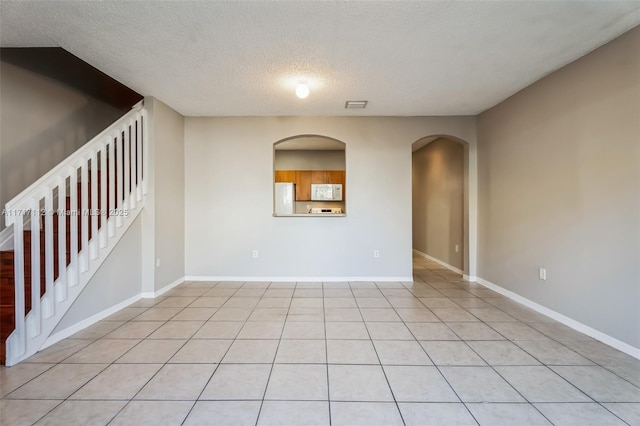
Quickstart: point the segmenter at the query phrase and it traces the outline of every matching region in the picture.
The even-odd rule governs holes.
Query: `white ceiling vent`
[[[345,104],[345,108],[348,109],[362,109],[366,108],[368,101],[364,100],[360,100],[362,101],[346,101]]]

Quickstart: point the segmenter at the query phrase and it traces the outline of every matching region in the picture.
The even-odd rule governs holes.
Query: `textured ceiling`
[[[598,47],[640,23],[640,1],[453,2],[421,1],[358,2],[344,1],[253,2],[189,1],[158,2],[146,1],[40,1],[16,2],[1,0],[0,5],[0,46],[5,47],[60,46],[143,95],[155,96],[187,116],[360,115],[464,115],[480,113],[547,74]],[[306,80],[312,91],[305,101],[294,97],[294,88],[298,80]],[[366,110],[344,110],[345,100],[369,100]]]

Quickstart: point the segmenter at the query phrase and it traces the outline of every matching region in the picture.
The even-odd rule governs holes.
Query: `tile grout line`
[[[494,298],[475,294],[472,290],[474,289],[464,285],[464,281],[450,281],[451,277],[447,278],[441,275],[437,271],[426,269],[444,280],[443,284],[448,283],[455,287],[442,287],[446,290],[451,290],[458,289],[469,292],[473,298],[488,304],[491,307],[475,307],[471,306],[467,307],[455,301],[455,297],[442,294],[442,297],[450,301],[464,311],[475,317],[475,315],[468,309],[494,309],[505,314],[514,319],[514,321],[488,321],[478,317],[478,321],[469,322],[472,323],[482,324],[488,327],[498,335],[504,338],[504,340],[489,339],[477,340],[480,342],[508,342],[541,364],[540,366],[552,371],[554,375],[571,386],[579,392],[586,396],[587,401],[571,401],[567,404],[592,404],[599,407],[605,411],[608,415],[612,415],[626,424],[628,423],[604,405],[607,401],[600,401],[589,396],[586,392],[554,370],[555,367],[597,367],[617,378],[623,380],[637,390],[638,386],[616,372],[610,370],[606,365],[592,359],[600,358],[599,348],[594,347],[592,352],[590,346],[577,346],[582,352],[580,352],[568,344],[572,341],[557,340],[557,334],[553,328],[543,327],[544,332],[530,324],[538,324],[542,325],[547,323],[543,321],[525,321],[515,314],[509,314],[509,307],[502,304],[497,304],[501,298]],[[135,340],[139,338],[115,337],[111,338],[107,337],[111,334],[137,321],[134,320],[148,311],[152,309],[162,302],[166,297],[154,304],[149,306],[143,306],[144,310],[138,314],[124,321],[114,329],[96,338],[75,340],[89,340],[88,344],[68,354],[60,360],[49,363],[40,363],[43,364],[50,364],[47,369],[39,373],[9,392],[0,399],[5,400],[16,400],[13,398],[6,398],[10,393],[14,392],[60,365],[82,365],[105,364],[106,366],[92,377],[83,382],[83,384],[73,391],[65,399],[52,399],[50,400],[60,402],[52,408],[40,418],[41,421],[63,404],[70,401],[89,401],[85,400],[70,399],[72,396],[103,373],[112,366],[116,365],[139,364],[159,364],[157,363],[118,363],[116,362],[136,347],[143,341],[153,340],[148,337],[163,326],[171,321],[177,322],[182,320],[173,319],[182,313],[200,298],[205,296],[214,286],[195,298],[191,303],[183,307],[169,318],[161,321],[162,325],[139,340],[135,345],[113,360],[107,363],[93,362],[65,362],[70,358],[86,349],[97,342],[111,339],[126,340]],[[585,365],[583,364],[546,364],[540,361],[537,356],[532,355],[529,351],[519,345],[519,342],[528,340],[513,340],[508,338],[501,332],[491,326],[492,322],[500,322],[518,324],[531,328],[543,336],[549,338],[549,342],[553,342],[563,348],[578,356],[583,357],[594,364]],[[420,345],[422,350],[432,362],[434,366],[447,384],[465,407],[470,416],[475,419],[466,403],[462,400],[441,371],[438,365],[435,364],[426,350],[419,342],[414,333],[408,326],[403,317],[398,314],[398,310],[405,309],[400,303],[397,307],[389,302],[389,297],[394,300],[393,294],[386,295],[383,290],[391,290],[397,287],[378,287],[378,283],[373,283],[376,289],[381,292],[384,299],[390,306],[394,313],[399,316],[400,321],[413,337],[413,341]],[[466,347],[473,353],[486,363],[485,367],[489,367],[519,395],[523,398],[523,402],[491,402],[491,404],[522,404],[532,407],[544,418],[549,420],[538,408],[535,404],[557,404],[561,401],[555,401],[532,403],[526,398],[507,380],[495,369],[503,365],[492,365],[470,344],[476,340],[471,340],[460,338],[459,341],[464,342]],[[126,401],[123,407],[118,410],[109,422],[113,422],[134,399],[149,382],[157,376],[158,372],[168,365],[170,360],[191,341],[200,340],[221,340],[219,339],[196,339],[193,337],[209,320],[205,320],[201,326],[188,338],[184,342],[169,358],[153,375],[131,398],[111,399],[99,399],[91,401]],[[206,388],[219,368],[222,361],[230,349],[234,342],[239,341],[238,337],[245,325],[249,322],[249,318],[254,314],[261,300],[265,299],[265,294],[272,282],[266,288],[259,300],[253,307],[251,311],[244,321],[242,326],[223,355],[209,378],[196,399],[191,406],[183,421],[186,422],[203,393]],[[327,389],[329,409],[329,424],[331,424],[331,405],[329,383],[329,371],[327,321],[326,312],[328,299],[326,298],[327,292],[331,287],[325,288],[324,283],[321,283],[322,293],[322,304],[324,332],[327,380]],[[402,412],[396,399],[380,357],[369,330],[368,322],[364,320],[361,307],[350,283],[347,283],[361,318],[366,329],[368,336],[377,358],[386,380],[392,396],[401,418],[404,423]],[[289,299],[289,304],[278,342],[265,388],[256,420],[257,425],[265,399],[267,389],[276,361],[280,345],[282,341],[292,303],[294,299],[293,294]],[[432,311],[429,307],[425,305],[424,301],[410,290],[404,283],[400,282],[400,288],[410,292],[413,300],[418,299],[419,303],[426,307],[427,311]],[[423,281],[415,281],[415,275],[413,283],[425,284],[440,294],[439,289],[431,286],[428,281],[418,275],[417,278]],[[248,283],[244,282],[238,287],[229,287],[234,289],[233,293],[227,297],[227,301]],[[534,365],[526,364],[505,364],[504,367],[528,367]],[[450,324],[440,320],[439,323],[443,324],[452,332],[459,337],[458,333],[450,327]],[[316,363],[300,363],[293,362],[281,364],[318,364]],[[211,319],[221,307],[219,307],[208,317]],[[274,401],[289,401],[289,399],[274,399]],[[172,363],[175,364],[201,364],[199,363]],[[189,281],[183,284],[188,289]],[[547,324],[554,325],[557,323],[551,321]],[[180,295],[176,295],[171,297],[183,297]],[[418,401],[425,404],[428,401]],[[405,363],[397,365],[403,367]],[[140,399],[140,401],[147,401],[147,399]],[[623,402],[618,399],[616,402],[620,403]],[[457,367],[466,367],[459,364]],[[468,367],[472,368],[476,366],[469,365]],[[511,311],[517,310],[515,306]],[[383,340],[395,340],[393,339],[380,339]],[[188,317],[183,321],[189,321]],[[558,333],[563,330],[557,329]],[[185,293],[184,297],[189,297]],[[491,356],[490,352],[486,355]],[[367,365],[365,364],[355,364],[358,365]],[[166,400],[156,400],[159,401],[168,401]],[[410,305],[405,308],[411,308]],[[219,282],[214,285],[221,284]],[[294,294],[296,287],[294,286]],[[456,323],[461,321],[453,321]],[[260,338],[256,340],[264,340]],[[587,354],[583,356],[583,352]],[[106,322],[111,322],[105,319]],[[395,366],[396,364],[389,364]]]
[[[407,325],[404,319],[398,313],[395,306],[389,301],[387,295],[380,289],[379,289],[383,297],[391,307],[394,311],[396,315],[400,318],[401,322],[409,332],[414,337],[415,341],[426,355],[446,383],[459,400],[459,403],[462,403],[465,408],[474,420],[479,426],[479,423],[473,414],[462,400],[455,389],[451,385],[438,366],[431,357],[425,349],[420,343],[411,329]],[[419,302],[423,304],[428,311],[433,313],[425,304],[403,285],[402,284],[402,288],[411,293],[413,298],[416,298]],[[439,321],[442,322],[444,325],[444,321]]]
[[[195,400],[180,425],[184,425],[187,420],[193,411],[193,410],[197,404],[205,390],[211,381],[213,377],[220,367],[224,358],[229,351],[231,347],[235,341],[235,337],[229,346],[221,357],[214,370],[203,387],[198,396]],[[223,306],[218,307],[208,320],[206,320],[200,328],[189,338],[185,344],[190,341],[193,340],[193,336],[195,336],[213,316],[220,308],[224,306],[225,303],[235,295],[242,286],[240,286],[229,296],[222,305]],[[247,317],[247,320],[243,324],[243,328],[247,321],[249,317]],[[169,360],[179,352],[178,350]],[[206,339],[209,340],[219,340],[217,339]],[[211,288],[215,288],[219,283]],[[221,340],[227,340],[225,339],[218,339]],[[204,297],[203,295],[199,297]],[[238,335],[240,332],[238,330]]]
[[[118,414],[123,411],[126,406],[130,403],[134,401],[137,395],[139,395],[142,390],[157,376],[159,372],[163,370],[168,364],[171,364],[169,362],[191,339],[207,322],[208,321],[204,321],[202,325],[191,335],[191,337],[184,339],[185,341],[173,354],[169,356],[167,360],[163,363],[148,363],[151,364],[162,364],[162,365],[149,379],[145,384],[141,386],[139,390],[130,398],[129,403],[128,403],[122,408]],[[199,296],[190,303],[190,304],[183,307],[182,308],[182,309],[165,321],[163,325],[169,322],[173,318],[188,307],[200,297],[204,297],[203,296]],[[198,399],[194,400],[192,405],[186,416],[182,423],[184,423],[184,422],[191,412],[195,406],[197,400]],[[217,282],[210,288],[216,288],[216,286],[221,282]],[[130,351],[128,351],[115,360],[114,363],[123,356],[127,353]],[[172,296],[167,296],[162,300],[164,301],[168,297],[174,297]],[[168,340],[183,340],[181,339],[165,339]],[[202,294],[206,294],[209,290],[208,290]],[[214,373],[217,368],[218,368],[217,365],[215,370],[214,368]],[[112,420],[117,416],[113,416],[115,417],[110,421],[114,421]],[[177,297],[181,297],[179,296],[174,296]],[[234,293],[232,295],[236,293],[234,291]],[[153,334],[153,332],[149,334]],[[145,339],[142,340],[146,340],[146,337]],[[133,348],[129,349],[132,350]],[[230,295],[229,298],[231,297]]]
[[[148,363],[151,364],[162,364],[162,366],[147,380],[129,400],[108,423],[110,423],[130,404],[134,401],[136,396],[148,385],[169,362],[171,358],[181,350],[191,338],[185,339],[184,343],[163,363]],[[136,347],[143,341],[147,339],[152,334],[166,324],[173,318],[180,313],[184,311],[187,307],[201,296],[197,296],[192,302],[185,306],[166,320],[163,321],[163,324],[133,347],[114,360],[111,365],[115,364],[117,360],[121,358]],[[145,311],[146,312],[153,307],[154,307],[168,298],[173,296],[166,296],[160,301]],[[194,401],[190,410],[195,406],[195,401]],[[180,285],[186,284],[184,282]],[[214,288],[216,284],[211,288]],[[130,323],[133,318],[129,321]],[[142,314],[135,317],[136,318]]]
[[[270,380],[272,375],[279,349],[280,344],[283,336],[292,302],[293,300],[293,296],[297,287],[297,282],[291,298],[290,299],[288,308],[287,306],[287,311],[280,333],[280,337],[276,346],[276,349],[273,355],[273,359],[271,364],[271,368],[268,375],[260,405],[256,418],[255,426],[257,426],[260,419],[266,396]],[[268,288],[270,287],[273,282],[270,282]],[[263,295],[260,299],[261,301],[264,297],[264,292]],[[256,305],[256,308],[259,303],[259,301]],[[254,309],[255,312],[255,306]]]
[[[390,383],[386,372],[372,338],[368,327],[363,315],[362,316],[362,311],[358,303],[350,283],[348,283],[350,289],[353,296],[356,301],[356,305],[361,318],[366,330],[369,337],[369,341],[375,353],[378,360],[378,364],[380,368],[383,373],[384,377],[390,392],[397,411],[404,426],[406,426],[406,422],[402,413],[400,409],[399,404],[396,398],[392,387]],[[375,288],[380,290],[374,281]]]
[[[322,311],[324,334],[325,358],[326,371],[327,383],[327,397],[329,413],[329,426],[332,426],[331,406],[330,388],[329,375],[329,363],[328,350],[327,329],[326,310],[325,304],[324,283],[322,283],[322,298],[323,304]]]
[[[525,349],[521,347],[514,342],[507,338],[498,331],[494,329],[482,319],[478,318],[479,322],[485,325],[495,331],[503,337],[507,341],[517,346],[521,350],[526,353],[541,364],[540,366],[545,367],[566,382],[571,386],[577,390],[582,393],[594,403],[599,405],[606,409],[602,404],[592,398],[587,394],[579,388],[560,375],[551,368]],[[554,423],[543,414],[536,405],[527,398],[519,391],[498,371],[494,368],[495,366],[486,361],[487,360],[471,346],[469,344],[467,340],[458,335],[461,339],[467,346],[472,351],[477,355],[501,378],[519,395],[533,408],[541,415],[547,420],[551,423]],[[476,297],[491,305],[496,309],[508,315],[514,317],[507,312],[506,312],[501,308],[492,304],[481,297],[473,295]],[[558,342],[552,337],[548,335],[543,332],[540,332],[550,339],[560,344],[562,343]],[[527,323],[515,317],[513,318],[517,320],[516,323],[519,323],[527,325]],[[573,403],[581,403],[583,402],[573,401]],[[516,365],[505,365],[508,366],[518,366]],[[462,309],[467,310],[467,309],[461,306]],[[468,313],[476,317],[471,312]],[[448,299],[452,299],[451,298],[445,295]],[[455,330],[451,330],[457,334]],[[568,346],[567,349],[572,350]],[[444,323],[446,324],[448,328],[448,324]],[[451,302],[455,303],[454,301]]]
[[[461,342],[462,342],[474,353],[481,359],[485,362],[487,367],[488,367],[510,386],[509,387],[521,397],[522,397],[524,401],[546,419],[552,423],[538,408],[517,389],[505,378],[497,371],[491,363],[490,363],[479,353],[468,343],[467,339],[465,339],[454,330],[449,327],[448,323],[443,321],[443,325],[444,324],[454,333],[459,337]],[[506,340],[503,341],[511,342],[513,345],[514,343],[512,342],[499,332],[491,327],[491,326],[481,319],[477,317],[470,312],[464,307],[459,305],[461,309],[465,310],[471,315],[478,319],[479,323],[483,324],[491,329],[501,336]],[[471,415],[478,421],[469,408],[466,401],[465,402],[460,399]],[[454,388],[450,384],[449,382],[441,371],[439,367],[436,366],[441,374],[445,379],[449,385],[454,391],[458,395]],[[457,304],[456,302],[451,300],[451,297],[447,296],[443,294],[443,296],[450,300],[452,302]],[[523,322],[515,318],[519,324]],[[538,359],[532,356],[536,361],[540,362]],[[480,299],[484,301],[485,300],[479,297],[474,295],[474,297],[478,297]],[[490,340],[477,340],[480,341],[492,341]],[[503,312],[499,307],[495,308]],[[462,367],[461,365],[456,367]],[[525,351],[525,353],[529,353]],[[540,363],[543,365],[545,364]],[[483,367],[485,366],[480,366]]]
[[[481,359],[485,362],[487,366],[491,368],[497,375],[509,385],[511,389],[523,398],[524,401],[541,415],[552,424],[553,424],[544,414],[519,391],[508,381],[488,362],[472,347],[468,344],[467,339],[462,338],[455,330],[451,329],[447,323],[443,321],[443,325],[444,324],[454,333],[459,337],[461,342],[464,342],[467,347]],[[469,407],[467,402],[463,401],[455,390],[451,385],[438,366],[436,367],[445,380],[456,394],[467,410],[478,424],[481,424],[476,417],[472,412]],[[488,326],[493,330],[490,326],[483,321],[478,318],[480,322]],[[445,295],[444,296],[450,300],[451,298]],[[463,306],[461,309],[466,310]],[[499,334],[503,337],[503,335],[496,331]]]
[[[593,398],[584,391],[554,370],[552,367],[564,366],[557,364],[548,364],[542,361],[536,356],[521,346],[515,341],[509,339],[497,330],[496,330],[486,321],[478,318],[480,322],[495,331],[505,339],[505,341],[509,342],[540,363],[540,366],[545,367],[568,384],[591,400],[593,402],[581,401],[571,401],[574,403],[595,403],[615,416],[620,418],[600,402]],[[468,343],[466,339],[462,339],[473,352],[486,362],[488,366],[506,382],[530,405],[546,419],[550,422],[552,421],[534,404],[546,402],[532,402],[519,391],[498,371],[494,368],[495,366],[490,363]],[[557,339],[546,333],[531,327],[535,330],[539,332],[564,348],[592,362],[597,366],[604,367],[594,361],[583,356]],[[526,325],[530,327],[528,323],[510,314],[501,307],[492,304],[481,297],[473,295],[491,305],[495,309],[515,319],[513,323]],[[530,366],[526,364],[522,365],[509,364],[504,366],[509,367]],[[567,364],[568,367],[579,366],[585,365]],[[487,340],[478,340],[481,341],[489,341]],[[468,312],[472,315],[474,313]],[[467,310],[464,306],[463,309]]]
[[[43,419],[63,404],[69,401],[75,401],[69,398],[105,371],[118,359],[124,354],[122,354],[110,363],[106,363],[105,367],[99,371],[83,384],[73,391],[57,405],[38,420],[39,421]],[[105,336],[130,322],[134,318],[135,318],[143,313],[141,313],[123,322],[124,323],[115,329],[96,339],[90,339],[94,341],[89,344],[56,363],[56,366],[63,364],[65,360],[66,360],[80,352],[95,343],[105,338]],[[109,424],[128,404],[127,402],[109,421]],[[104,364],[102,363],[76,363],[77,365],[96,364]],[[65,365],[74,365],[74,363],[68,363]],[[151,308],[146,308],[144,312],[145,312]],[[145,339],[140,339],[139,343]]]

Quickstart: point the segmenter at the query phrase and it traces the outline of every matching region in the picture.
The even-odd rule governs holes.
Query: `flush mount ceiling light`
[[[360,100],[362,101],[346,101],[345,104],[345,109],[362,109],[366,108],[368,101],[364,100]]]
[[[296,88],[295,92],[297,97],[301,99],[304,99],[308,97],[309,93],[309,87],[304,83],[299,83]]]

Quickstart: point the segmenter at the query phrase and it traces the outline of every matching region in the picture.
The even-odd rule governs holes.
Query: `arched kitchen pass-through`
[[[274,206],[273,215],[279,217],[343,217],[346,213],[346,144],[338,140],[324,136],[316,135],[299,135],[274,142]]]

